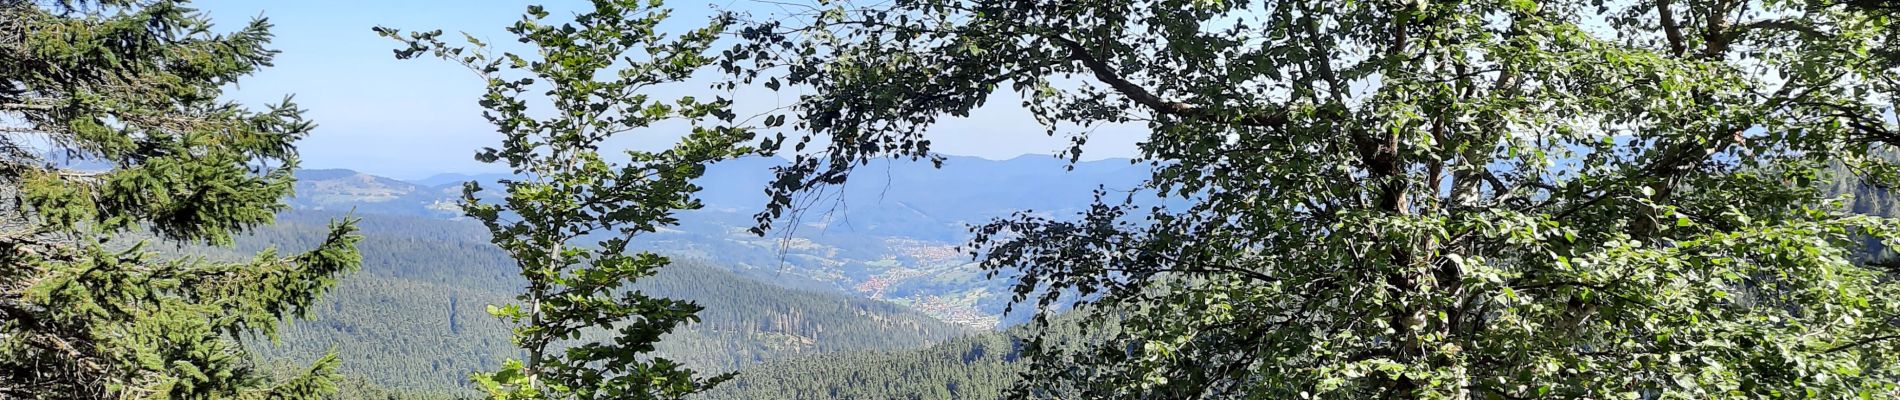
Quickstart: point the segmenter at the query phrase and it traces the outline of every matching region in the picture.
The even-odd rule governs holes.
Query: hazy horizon
[[[482,118],[476,100],[483,87],[475,75],[451,63],[435,59],[397,60],[391,54],[397,42],[375,36],[371,27],[384,26],[407,30],[443,29],[445,38],[459,40],[459,30],[491,43],[514,43],[502,28],[518,19],[528,2],[511,0],[485,3],[481,8],[444,0],[304,2],[253,2],[234,0],[204,0],[191,3],[216,21],[215,31],[231,31],[252,17],[266,17],[274,26],[271,47],[281,51],[273,66],[241,80],[225,96],[253,106],[274,103],[291,94],[320,128],[299,144],[304,169],[348,169],[400,179],[418,179],[441,173],[502,173],[502,168],[473,161],[473,152],[500,139]],[[966,118],[945,118],[935,126],[934,149],[942,154],[1004,160],[1024,155],[1051,155],[1069,146],[1068,136],[1049,136],[1012,92],[1001,94]],[[1142,128],[1127,125],[1094,127],[1083,160],[1132,157]],[[681,29],[705,20],[715,9],[750,12],[762,16],[780,12],[771,4],[739,0],[718,2],[670,1],[676,26],[662,28]],[[742,114],[790,104],[793,94],[744,87],[731,94]],[[631,149],[672,142],[678,129],[656,128],[648,135],[637,134],[617,144]],[[697,82],[658,90],[656,97],[702,93],[718,74],[704,74]],[[556,16],[570,12],[576,3],[549,4]]]

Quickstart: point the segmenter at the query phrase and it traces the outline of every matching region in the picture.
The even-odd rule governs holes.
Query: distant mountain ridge
[[[1003,161],[951,155],[940,169],[924,161],[878,160],[858,168],[852,182],[816,198],[805,222],[815,227],[857,229],[872,234],[890,234],[927,240],[960,241],[965,233],[963,223],[978,223],[1019,210],[1053,213],[1076,211],[1089,204],[1098,186],[1112,192],[1129,190],[1146,178],[1150,167],[1123,159],[1110,159],[1070,163],[1054,157],[1025,155]],[[353,206],[362,212],[453,218],[460,216],[456,206],[463,182],[476,181],[489,191],[499,191],[496,181],[514,176],[506,173],[443,173],[416,180],[400,180],[344,169],[298,170],[297,192],[289,201],[294,208],[309,210],[343,210]],[[785,160],[772,157],[750,157],[714,164],[696,183],[705,189],[698,195],[709,211],[752,214],[768,201],[764,190],[773,178],[771,168],[787,164]]]
[[[497,180],[514,176],[513,174],[503,173],[439,173],[420,179],[405,180],[408,182],[427,187],[439,187],[451,185],[458,185],[464,182],[471,181],[493,182]]]
[[[455,207],[455,200],[459,194],[459,188],[454,190],[438,187],[431,187],[345,169],[314,169],[295,171],[297,179],[293,196],[285,200],[293,209],[313,211],[355,211],[365,213],[451,218],[459,214],[459,209]]]
[[[974,327],[996,327],[1005,322],[1000,314],[1009,298],[1002,281],[985,279],[958,247],[968,238],[967,227],[1022,210],[1055,217],[1075,214],[1090,205],[1098,188],[1115,193],[1135,188],[1148,177],[1150,166],[1121,158],[1073,163],[1050,156],[1025,156],[1004,160],[951,156],[937,169],[927,161],[879,160],[859,167],[850,183],[820,194],[800,220],[780,222],[779,230],[762,237],[747,233],[755,214],[767,201],[765,189],[773,177],[772,167],[786,164],[784,159],[761,157],[736,159],[712,165],[696,183],[705,189],[698,195],[706,208],[681,214],[682,225],[645,238],[643,248],[702,257],[743,275],[803,288],[821,289],[892,301],[943,319]],[[420,216],[444,219],[460,218],[461,183],[473,179],[498,198],[497,181],[508,174],[440,174],[411,182],[345,170],[299,170],[296,195],[288,201],[294,209]]]

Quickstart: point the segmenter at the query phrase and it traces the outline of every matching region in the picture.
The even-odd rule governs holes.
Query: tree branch
[[[1659,0],[1656,6],[1659,14],[1660,24],[1669,43],[1670,49],[1675,56],[1680,57],[1686,53],[1686,47],[1684,43],[1680,27],[1671,8],[1674,2],[1670,0]]]
[[[1235,117],[1223,117],[1203,107],[1180,102],[1162,99],[1149,91],[1123,78],[1110,66],[1090,53],[1086,48],[1076,41],[1057,36],[1047,37],[1068,51],[1068,58],[1085,66],[1096,78],[1136,103],[1149,108],[1159,113],[1218,123],[1233,123],[1248,126],[1271,128],[1283,127],[1287,122],[1287,116],[1283,110],[1248,114]]]
[[[1814,27],[1801,24],[1794,21],[1783,19],[1755,21],[1730,28],[1724,33],[1724,42],[1729,42],[1745,33],[1757,30],[1787,31],[1797,33],[1807,39],[1824,39],[1833,37],[1833,35],[1824,32]]]
[[[4,103],[0,105],[0,111],[49,111],[54,109],[55,106],[43,104],[19,103]]]
[[[1827,349],[1823,353],[1833,353],[1848,350],[1860,346],[1887,340],[1900,339],[1900,334],[1877,336],[1864,339]]]

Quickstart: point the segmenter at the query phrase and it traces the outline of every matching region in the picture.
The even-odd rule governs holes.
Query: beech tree
[[[235,263],[160,256],[151,245],[230,245],[232,235],[271,221],[291,191],[297,156],[294,144],[314,127],[290,101],[260,110],[218,100],[223,87],[269,64],[276,52],[268,49],[270,23],[258,18],[230,33],[213,33],[211,21],[179,1],[0,1],[0,397],[46,399],[318,398],[334,390],[335,355],[325,355],[300,374],[277,380],[253,364],[235,338],[273,334],[280,319],[302,315],[343,274],[359,268],[350,221],[337,222],[316,248],[297,254],[259,253],[252,261]]]
[[[677,362],[650,355],[662,335],[697,318],[698,304],[649,296],[625,287],[669,264],[666,257],[629,248],[632,238],[678,222],[674,212],[701,207],[693,196],[700,188],[692,184],[710,162],[754,153],[751,131],[724,124],[733,120],[729,99],[684,97],[671,100],[653,99],[648,92],[656,85],[681,82],[713,61],[706,51],[725,29],[725,20],[671,37],[655,29],[670,13],[656,0],[596,0],[570,23],[545,22],[550,12],[532,5],[522,19],[507,29],[535,52],[494,54],[488,45],[468,35],[466,48],[441,42],[439,31],[405,33],[380,27],[378,33],[404,43],[397,58],[432,55],[465,65],[483,78],[488,89],[480,101],[486,117],[504,137],[500,145],[477,152],[479,162],[504,163],[520,178],[500,181],[507,196],[498,204],[483,200],[478,183],[464,186],[463,211],[489,228],[495,244],[514,258],[528,284],[516,305],[490,306],[490,313],[515,324],[514,341],[526,352],[526,360],[508,359],[499,371],[477,374],[473,380],[492,398],[599,398],[622,399],[679,398],[714,385],[730,376],[702,377]],[[670,120],[692,125],[671,148],[658,151],[628,150],[618,155],[601,154],[609,139],[626,134],[666,134],[653,126]],[[613,342],[575,342],[587,328],[613,331]],[[529,104],[546,99],[552,112],[533,113]]]
[[[793,18],[776,16],[746,25],[730,71],[741,79],[801,92],[795,147],[816,146],[779,171],[760,230],[795,210],[800,194],[849,180],[851,168],[878,157],[930,158],[934,123],[1013,93],[1050,133],[1074,139],[1062,155],[1079,158],[1092,128],[1114,124],[1145,128],[1137,161],[1152,166],[1152,178],[1134,195],[1104,196],[1090,211],[1066,217],[1024,213],[973,228],[972,253],[986,270],[1013,280],[1015,297],[1046,315],[1054,304],[1080,298],[1097,312],[1091,327],[1105,338],[1078,345],[1030,339],[1025,348],[1032,365],[1018,396],[1072,390],[1087,398],[1859,398],[1892,396],[1900,386],[1900,280],[1858,246],[1900,237],[1892,219],[1852,214],[1817,187],[1832,167],[1874,184],[1894,183],[1894,167],[1870,155],[1900,142],[1894,115],[1893,9],[1881,2],[1747,0],[1527,1],[1106,1],[902,0],[873,6],[821,1]],[[1175,197],[1171,208],[1135,196]]]

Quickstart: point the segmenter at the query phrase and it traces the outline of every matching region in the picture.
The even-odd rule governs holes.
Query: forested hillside
[[[760,189],[772,179],[771,168],[787,164],[783,158],[750,157],[714,163],[696,183],[705,188],[700,195],[707,207],[682,213],[681,225],[640,240],[640,244],[671,254],[717,260],[721,268],[791,287],[825,290],[898,303],[941,319],[984,330],[1005,324],[1001,316],[1008,294],[1001,281],[984,278],[966,254],[955,249],[967,236],[969,226],[1024,209],[1042,215],[1063,215],[1082,210],[1098,187],[1117,192],[1138,184],[1147,174],[1144,166],[1121,159],[1085,161],[1071,165],[1050,156],[1025,156],[1004,160],[950,156],[940,169],[925,161],[879,160],[864,167],[879,175],[852,187],[813,200],[813,207],[798,224],[761,237],[744,231],[754,223],[753,214],[768,200]],[[299,170],[296,196],[287,200],[295,209],[418,216],[446,219],[461,216],[454,204],[464,181],[472,180],[493,188],[502,174],[442,174],[410,182],[348,170]]]
[[[1018,334],[1013,330],[962,337],[925,349],[902,351],[869,351],[801,357],[770,362],[742,370],[739,376],[696,398],[707,400],[788,399],[810,400],[831,399],[999,399],[1015,381],[1022,368],[1016,363]]]
[[[258,340],[250,345],[266,360],[308,360],[333,347],[342,357],[341,371],[369,383],[399,390],[451,393],[467,385],[468,373],[489,368],[516,350],[508,341],[506,327],[483,310],[489,304],[507,304],[520,282],[508,274],[507,261],[485,241],[482,230],[468,223],[425,218],[369,214],[362,216],[364,271],[342,281],[334,293],[314,307],[313,320],[290,323],[279,333],[280,345]],[[744,277],[698,259],[683,258],[654,277],[640,282],[635,288],[650,294],[693,300],[706,307],[701,322],[665,337],[658,354],[708,371],[727,371],[787,356],[860,350],[916,348],[938,343],[968,331],[889,303],[847,297],[835,293],[792,289]],[[238,251],[249,251],[267,246],[290,247],[317,239],[323,221],[341,214],[296,211],[283,215],[275,225],[239,239]]]

